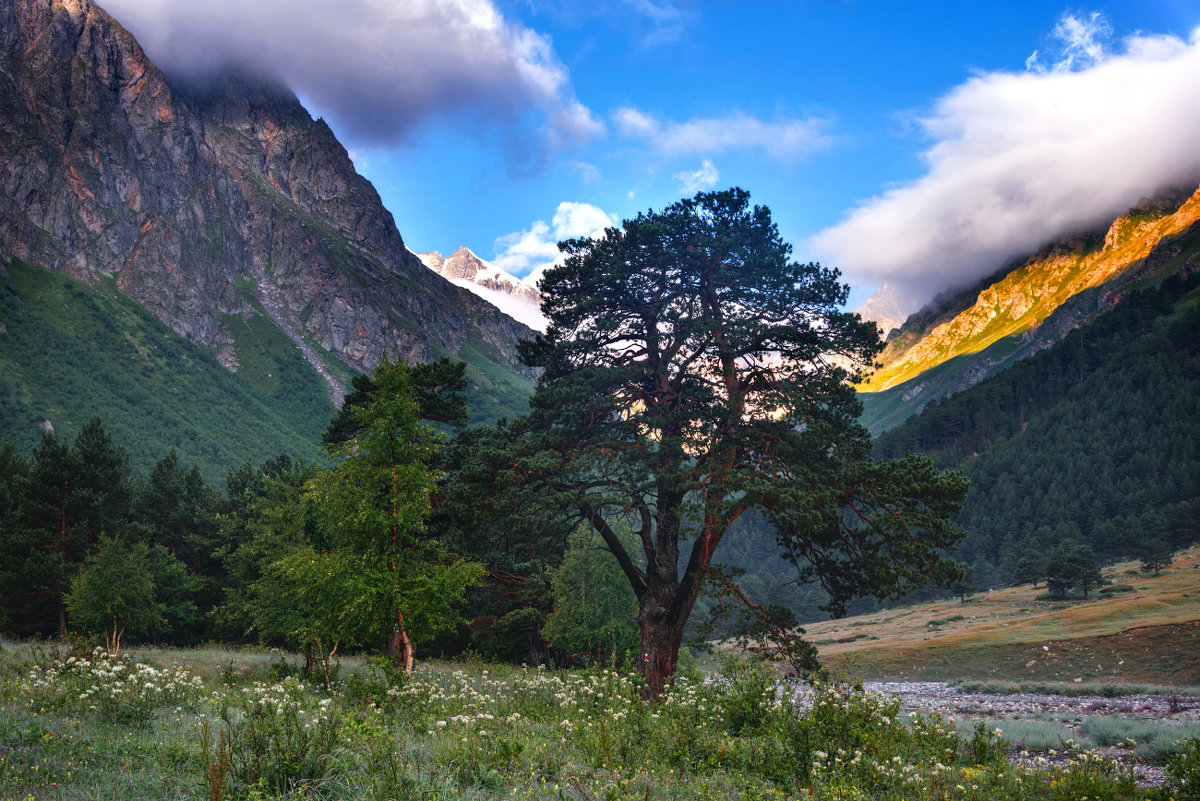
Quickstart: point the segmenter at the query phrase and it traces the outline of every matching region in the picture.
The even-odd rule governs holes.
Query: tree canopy
[[[564,241],[565,262],[547,272],[541,286],[549,331],[523,348],[525,362],[543,370],[528,415],[509,427],[503,444],[507,474],[499,482],[516,492],[533,488],[593,527],[615,558],[638,599],[641,641],[636,663],[656,696],[673,673],[685,623],[711,569],[714,553],[728,527],[749,509],[758,509],[774,526],[781,554],[796,565],[802,579],[820,581],[830,595],[829,610],[838,614],[849,599],[862,594],[895,595],[933,579],[947,582],[958,572],[945,553],[961,536],[947,521],[966,493],[962,476],[936,471],[927,459],[911,457],[884,464],[869,459],[870,436],[856,421],[860,409],[852,385],[870,366],[880,346],[876,327],[841,309],[848,290],[835,270],[793,261],[766,208],[750,205],[748,193],[735,189],[699,195],[608,229],[601,238]],[[617,518],[632,527],[638,556],[629,556],[613,527]]]

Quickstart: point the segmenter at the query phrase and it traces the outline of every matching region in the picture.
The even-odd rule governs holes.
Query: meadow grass
[[[822,664],[865,679],[953,680],[964,678],[993,681],[1125,684],[1193,685],[1200,672],[1200,637],[1196,598],[1200,593],[1200,547],[1194,546],[1177,553],[1173,565],[1156,577],[1139,572],[1137,562],[1122,562],[1103,569],[1107,580],[1124,583],[1131,571],[1139,576],[1133,592],[1093,594],[1091,598],[1044,602],[1036,599],[1045,590],[1026,584],[967,596],[965,604],[958,599],[938,600],[836,620],[805,623],[806,636],[818,645]]]
[[[1188,787],[1138,788],[1128,769],[1086,750],[1072,750],[1064,764],[1032,766],[1009,764],[1009,733],[998,734],[983,720],[962,728],[935,715],[901,716],[898,699],[823,678],[809,687],[780,682],[768,667],[728,660],[714,677],[681,676],[661,700],[644,702],[638,676],[613,670],[557,671],[428,662],[409,678],[372,659],[354,660],[331,685],[303,679],[296,657],[267,651],[145,649],[113,660],[101,651],[0,642],[0,801],[71,799],[526,799],[580,801],[794,798],[915,800],[1052,799],[1181,799]]]

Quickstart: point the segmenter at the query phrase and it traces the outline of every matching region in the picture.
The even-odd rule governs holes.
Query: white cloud
[[[684,28],[685,14],[677,5],[669,1],[641,0],[626,0],[625,5],[635,13],[647,19],[652,24],[652,30],[640,40],[644,48],[676,42],[681,38]]]
[[[852,281],[878,284],[886,281],[914,302],[924,301],[941,288],[966,285],[1060,236],[1103,223],[1161,188],[1200,181],[1200,92],[1195,91],[1200,70],[1200,28],[1186,42],[1175,37],[1139,35],[1126,40],[1119,54],[1089,47],[1086,34],[1064,42],[1064,54],[1074,47],[1095,54],[1098,63],[1075,69],[987,73],[976,76],[937,101],[933,113],[921,123],[934,142],[924,154],[927,174],[913,183],[888,190],[852,211],[843,222],[816,235],[813,244],[824,260],[843,269]]]
[[[710,159],[704,158],[702,162],[700,168],[694,171],[682,171],[673,175],[674,179],[680,182],[680,195],[689,196],[703,190],[711,188],[716,185],[719,179],[719,173]]]
[[[575,97],[566,68],[558,61],[549,38],[505,19],[490,0],[254,0],[204,0],[198,3],[169,0],[105,0],[104,7],[137,36],[151,58],[173,75],[200,78],[231,67],[272,72],[331,117],[362,146],[400,141],[431,118],[462,114],[510,126],[531,107],[545,116],[550,142],[592,137],[604,127]]]
[[[533,223],[529,229],[504,235],[496,239],[494,244],[495,256],[491,261],[496,266],[516,276],[526,277],[536,265],[554,261],[558,256],[557,239],[551,236],[550,226],[542,219]]]
[[[490,261],[494,265],[535,285],[545,270],[557,263],[561,255],[556,243],[566,239],[600,236],[606,228],[618,225],[618,218],[591,204],[563,200],[558,206],[550,224],[538,219],[526,230],[512,233],[497,238],[494,245],[496,256]]]
[[[453,283],[473,293],[487,301],[511,317],[537,331],[544,332],[548,326],[548,320],[541,314],[540,307],[534,303],[523,298],[489,288],[465,279],[448,279]]]
[[[1097,65],[1107,57],[1107,45],[1112,35],[1112,29],[1106,18],[1097,11],[1084,18],[1070,14],[1064,14],[1056,25],[1053,36],[1059,42],[1057,57],[1051,66],[1044,65],[1037,50],[1025,61],[1026,69],[1037,72],[1064,71]]]
[[[586,183],[594,183],[600,180],[601,176],[601,172],[594,164],[584,161],[578,160],[572,162],[572,166],[578,171],[580,180]]]
[[[615,112],[614,119],[621,134],[628,138],[646,138],[656,136],[661,126],[654,119],[635,108],[629,107],[622,107]]]
[[[832,140],[825,131],[829,124],[826,120],[813,117],[802,119],[783,118],[768,122],[736,110],[723,117],[696,118],[683,122],[665,121],[633,107],[622,107],[613,115],[619,134],[627,138],[643,140],[666,155],[707,154],[737,149],[759,149],[776,159],[806,155],[828,147]]]

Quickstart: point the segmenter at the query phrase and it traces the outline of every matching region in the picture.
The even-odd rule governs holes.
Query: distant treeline
[[[289,474],[297,469],[290,458],[282,455],[257,468],[248,466],[228,475],[224,493],[207,485],[196,467],[182,464],[174,451],[161,458],[146,477],[133,475],[125,449],[115,443],[98,418],[91,419],[71,442],[47,433],[28,456],[9,443],[0,447],[0,582],[6,589],[0,596],[0,626],[5,633],[18,636],[51,635],[65,630],[68,624],[64,599],[73,577],[106,536],[118,536],[154,548],[157,568],[186,571],[188,613],[170,617],[149,638],[178,644],[196,642],[226,633],[204,616],[221,603],[227,573],[221,558],[234,532],[227,524],[261,488],[264,478]],[[181,599],[159,598],[168,607]],[[181,588],[162,586],[164,594]]]
[[[1154,538],[1179,548],[1200,538],[1200,273],[1185,277],[1171,276],[1155,288],[1132,292],[1112,309],[1052,347],[963,392],[937,403],[877,439],[875,455],[890,459],[909,452],[925,453],[941,466],[962,469],[971,480],[971,491],[957,521],[968,533],[958,555],[974,569],[976,583],[982,587],[1012,582],[1020,555],[1031,551],[1044,552],[1062,542],[1088,543],[1102,560],[1136,557],[1143,542]]]

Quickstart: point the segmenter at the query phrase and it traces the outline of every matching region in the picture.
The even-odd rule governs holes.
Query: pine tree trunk
[[[402,665],[406,675],[411,675],[415,665],[415,646],[405,629],[401,629],[402,661]]]
[[[680,598],[681,589],[676,582],[667,583],[651,579],[642,600],[640,613],[641,635],[640,647],[635,666],[646,681],[644,696],[649,699],[659,698],[675,672],[685,624],[694,599]]]

